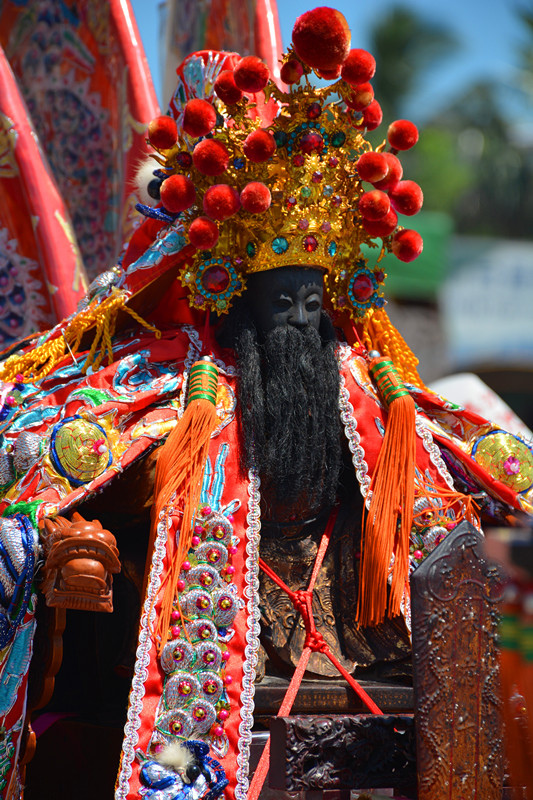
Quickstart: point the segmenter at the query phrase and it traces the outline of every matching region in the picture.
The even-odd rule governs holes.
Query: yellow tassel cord
[[[357,614],[358,626],[378,625],[387,616],[392,617],[401,613],[401,602],[408,583],[409,542],[413,516],[415,473],[415,406],[413,401],[390,360],[379,356],[370,361],[370,370],[389,410],[384,438],[377,461],[371,486],[372,496],[369,509],[363,520],[362,555]],[[387,592],[389,568],[393,554],[392,579],[389,600],[387,605]]]
[[[375,350],[393,362],[402,380],[420,388],[426,389],[417,371],[418,360],[403,338],[391,322],[384,308],[372,310],[363,323],[362,340],[368,351]]]
[[[44,378],[69,355],[73,357],[78,353],[82,338],[91,328],[95,328],[94,337],[82,371],[85,373],[89,367],[98,368],[107,352],[109,364],[113,358],[112,342],[118,311],[124,311],[141,325],[154,333],[158,339],[161,335],[160,331],[141,318],[133,309],[127,306],[128,294],[115,291],[109,296],[100,301],[96,299],[66,324],[64,330],[57,335],[44,341],[26,353],[13,355],[6,360],[0,369],[0,379],[7,381],[18,380],[35,382]]]
[[[178,547],[168,570],[157,631],[160,651],[168,640],[171,615],[177,595],[177,584],[182,566],[191,546],[196,513],[200,500],[202,480],[211,436],[218,423],[216,408],[218,368],[208,360],[201,360],[191,367],[189,378],[187,408],[163,446],[157,463],[154,488],[154,504],[152,510],[152,525],[149,552],[152,552],[160,516],[170,501],[182,513]]]

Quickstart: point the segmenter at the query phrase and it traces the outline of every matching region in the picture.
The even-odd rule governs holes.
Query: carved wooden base
[[[419,800],[501,800],[503,781],[502,725],[498,689],[498,663],[497,642],[498,608],[502,593],[502,582],[498,569],[487,561],[483,553],[483,536],[469,523],[463,522],[448,536],[418,568],[411,577],[413,633],[413,653],[419,786]]]
[[[269,783],[271,789],[308,792],[313,791],[390,787],[400,788],[411,797],[416,795],[415,742],[413,718],[406,715],[358,715],[354,716],[324,716],[274,718],[271,722],[271,749]]]

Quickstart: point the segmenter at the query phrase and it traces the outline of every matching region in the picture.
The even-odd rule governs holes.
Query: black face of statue
[[[259,334],[265,334],[277,327],[290,326],[300,329],[310,326],[318,331],[320,325],[323,297],[323,272],[318,268],[306,268],[289,266],[251,275],[247,283],[247,304]]]

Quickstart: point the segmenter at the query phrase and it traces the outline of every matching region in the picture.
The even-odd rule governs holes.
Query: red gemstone
[[[303,245],[305,250],[310,253],[315,251],[317,249],[318,245],[317,239],[313,236],[310,235],[305,237],[303,241]]]
[[[364,274],[360,274],[353,280],[352,291],[355,298],[358,302],[365,302],[371,297],[374,291],[374,287],[370,277]]]
[[[295,155],[292,160],[293,165],[299,167],[303,165],[304,163],[304,157],[301,155]]]
[[[320,153],[324,148],[324,141],[322,135],[315,131],[309,131],[300,138],[299,145],[299,149],[303,152],[307,154],[311,153],[315,151]]]
[[[176,157],[177,164],[183,168],[188,169],[192,164],[192,156],[187,152],[180,152]]]
[[[313,102],[308,106],[307,111],[307,117],[312,120],[317,119],[320,115],[322,110],[320,104],[317,102]]]
[[[328,163],[330,167],[335,167],[337,166],[339,162],[337,158],[335,156],[331,156],[333,157],[330,157]]]
[[[380,270],[374,273],[376,280],[380,283],[382,283],[383,282],[385,278],[385,273],[382,271]]]
[[[216,265],[208,268],[203,274],[201,279],[204,289],[211,293],[216,294],[224,292],[227,288],[230,282],[230,275],[226,268]]]

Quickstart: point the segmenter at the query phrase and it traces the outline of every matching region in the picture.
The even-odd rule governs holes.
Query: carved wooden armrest
[[[108,531],[104,529],[98,520],[88,521],[75,511],[71,521],[59,516],[52,519],[44,519],[41,533],[45,559],[42,588],[47,605],[63,608],[112,612],[112,574],[120,572],[121,567],[115,537]]]

